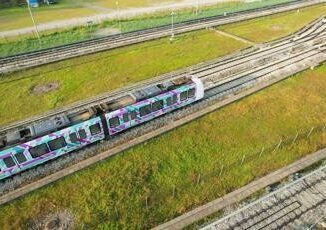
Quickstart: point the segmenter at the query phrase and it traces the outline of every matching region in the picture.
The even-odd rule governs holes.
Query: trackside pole
[[[31,8],[28,0],[26,0],[27,2],[29,13],[35,29],[36,33],[38,39],[40,40],[40,37],[39,32],[37,26],[35,22],[34,16],[33,16]]]

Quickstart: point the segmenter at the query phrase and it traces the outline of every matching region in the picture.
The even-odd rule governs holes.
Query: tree
[[[27,4],[26,0],[0,0],[0,6],[3,7],[8,7],[19,6]]]

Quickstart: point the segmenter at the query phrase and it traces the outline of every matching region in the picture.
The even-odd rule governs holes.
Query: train
[[[78,112],[69,114],[63,113],[47,119],[33,123],[15,130],[11,130],[4,133],[0,133],[0,180],[3,180],[16,174],[64,155],[86,147],[102,140],[109,140],[120,133],[170,112],[186,106],[204,98],[204,88],[203,83],[200,79],[192,77],[182,77],[176,79],[149,86],[145,88],[136,90],[110,101],[105,102]]]

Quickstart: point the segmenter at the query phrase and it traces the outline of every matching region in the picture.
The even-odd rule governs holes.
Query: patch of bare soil
[[[104,29],[100,29],[98,30],[94,33],[95,37],[102,37],[115,34],[119,34],[120,32],[120,30],[119,29],[111,28],[102,28]]]
[[[55,90],[59,88],[60,85],[59,82],[49,82],[51,83],[37,85],[33,87],[32,86],[31,92],[34,94],[39,95],[47,93]]]
[[[272,28],[272,30],[277,31],[284,29],[281,27],[283,26],[277,25],[273,25]]]
[[[29,229],[34,230],[68,230],[73,229],[74,222],[74,218],[72,214],[70,212],[64,211],[62,212],[57,212],[51,213],[46,216],[39,218],[35,220],[30,224]]]

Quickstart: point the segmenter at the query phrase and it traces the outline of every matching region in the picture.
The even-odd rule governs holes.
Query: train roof
[[[133,92],[131,94],[135,99],[137,102],[148,98],[157,96],[158,95],[177,88],[181,86],[182,85],[192,82],[191,78],[187,77],[183,77],[181,78],[175,79],[171,81],[167,81],[159,84],[150,86]]]

